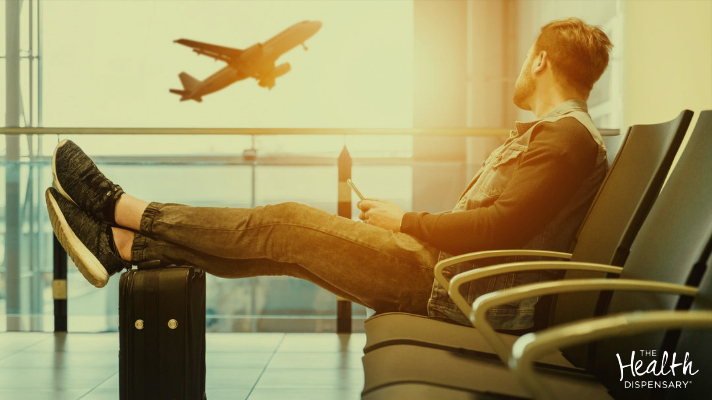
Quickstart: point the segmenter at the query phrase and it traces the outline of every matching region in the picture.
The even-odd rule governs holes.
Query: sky
[[[411,1],[245,1],[89,1],[49,0],[44,5],[44,125],[59,127],[286,127],[412,128],[413,32],[413,7]],[[219,92],[204,97],[202,103],[179,101],[179,96],[167,92],[171,88],[182,88],[177,75],[183,70],[201,81],[223,67],[225,63],[191,53],[191,49],[172,42],[184,38],[242,49],[267,40],[293,24],[303,20],[317,20],[323,23],[322,29],[306,42],[308,51],[298,47],[283,55],[276,63],[289,62],[293,70],[279,78],[271,91],[258,86],[254,78],[239,82]]]

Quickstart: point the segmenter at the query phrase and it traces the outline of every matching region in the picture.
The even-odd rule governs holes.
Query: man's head
[[[515,105],[523,109],[530,110],[532,98],[540,85],[554,85],[571,96],[586,100],[595,82],[600,78],[608,64],[610,50],[613,46],[605,33],[595,26],[588,25],[576,18],[570,18],[565,20],[552,22],[542,27],[541,32],[535,43],[530,48],[515,86],[514,100]]]

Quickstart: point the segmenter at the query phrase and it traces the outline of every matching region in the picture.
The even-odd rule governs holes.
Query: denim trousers
[[[290,276],[307,280],[341,297],[372,309],[379,313],[395,311],[426,315],[433,282],[433,269],[438,257],[438,250],[413,237],[335,215],[306,205],[295,203],[284,203],[248,209],[241,208],[191,207],[185,205],[153,202],[149,205],[141,217],[140,228],[133,240],[131,258],[133,263],[157,260],[168,264],[193,265],[219,277],[240,278],[259,276]]]

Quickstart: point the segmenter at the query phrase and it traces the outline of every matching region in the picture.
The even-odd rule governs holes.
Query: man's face
[[[527,57],[523,64],[519,75],[515,85],[513,100],[514,104],[518,107],[525,110],[532,110],[528,102],[529,98],[533,95],[536,87],[536,83],[532,77],[531,72],[531,68],[534,56],[533,45],[527,53]]]

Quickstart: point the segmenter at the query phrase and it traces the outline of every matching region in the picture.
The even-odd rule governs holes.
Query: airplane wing
[[[213,58],[217,60],[228,62],[239,57],[243,50],[227,47],[210,44],[186,39],[180,39],[173,42],[175,42],[192,48],[195,53],[205,55]]]

